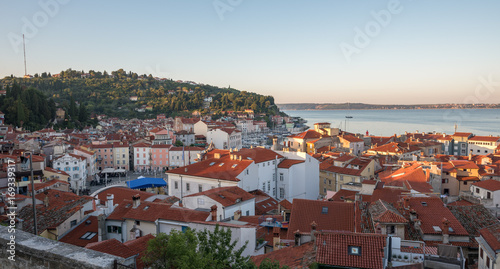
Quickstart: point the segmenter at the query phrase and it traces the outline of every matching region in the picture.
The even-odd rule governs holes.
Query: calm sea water
[[[332,127],[339,127],[350,132],[365,134],[367,130],[372,135],[377,135],[388,136],[396,134],[401,134],[406,131],[411,132],[433,132],[433,131],[450,134],[454,133],[455,123],[457,126],[457,131],[462,132],[471,132],[477,135],[493,135],[500,136],[500,109],[427,109],[423,110],[285,110],[284,112],[291,116],[298,116],[308,120],[307,125],[313,128],[313,123],[324,122],[330,122]],[[353,116],[349,120],[344,116]]]

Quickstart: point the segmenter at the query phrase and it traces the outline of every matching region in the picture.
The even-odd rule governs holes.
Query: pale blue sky
[[[339,1],[188,0],[184,1],[89,1],[49,0],[33,1],[5,0],[0,3],[0,48],[2,53],[0,63],[0,76],[24,74],[22,46],[18,39],[24,31],[27,38],[28,73],[57,72],[68,69],[110,71],[122,68],[128,71],[197,82],[273,95],[277,103],[304,102],[358,102],[382,104],[401,103],[460,103],[472,101],[500,103],[500,73],[500,1],[429,0]],[[386,25],[380,25],[372,13],[381,11],[392,14]],[[355,43],[356,29],[371,36],[362,43]],[[480,77],[493,82],[489,90],[485,87],[477,93],[476,88],[481,86]],[[357,51],[347,58],[341,47],[351,47]],[[229,9],[217,11],[216,6]],[[45,8],[43,3],[49,3],[49,9]]]

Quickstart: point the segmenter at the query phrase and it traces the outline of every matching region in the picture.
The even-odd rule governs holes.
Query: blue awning
[[[162,178],[150,178],[142,177],[134,180],[128,181],[127,180],[127,184],[129,188],[134,189],[146,188],[157,187],[162,187],[166,186],[166,181]]]

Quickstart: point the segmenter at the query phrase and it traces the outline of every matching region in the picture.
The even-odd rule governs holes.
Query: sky
[[[475,1],[469,0],[396,0],[352,1],[231,0],[139,1],[5,0],[0,2],[0,77],[24,75],[22,34],[25,35],[28,74],[45,72],[58,73],[69,68],[76,70],[112,71],[122,68],[127,71],[238,89],[274,96],[276,103],[330,103],[357,102],[375,104],[491,103],[500,103],[500,1],[494,0]]]

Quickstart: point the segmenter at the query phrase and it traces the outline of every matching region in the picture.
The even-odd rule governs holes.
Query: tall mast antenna
[[[26,77],[27,73],[26,60],[25,42],[24,33],[23,35],[23,43],[24,59],[25,75]]]

